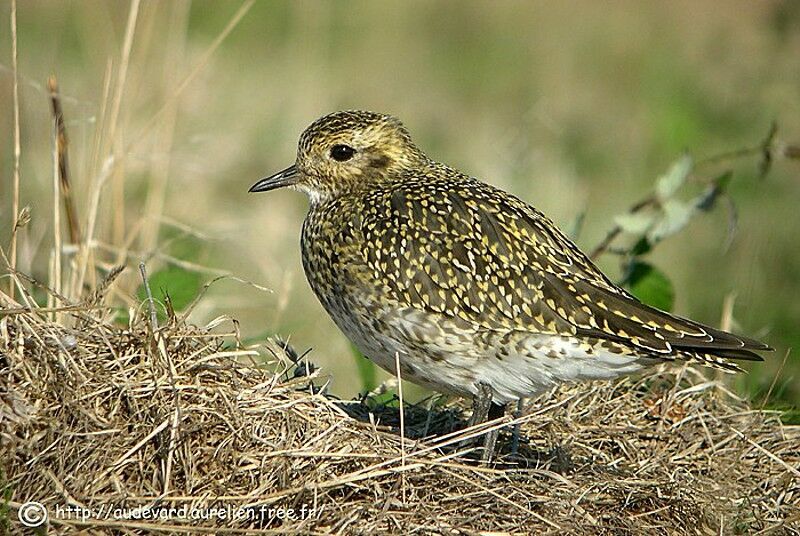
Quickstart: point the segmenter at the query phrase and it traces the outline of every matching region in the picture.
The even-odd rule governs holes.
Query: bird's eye
[[[330,155],[334,160],[342,162],[351,159],[355,153],[355,149],[349,146],[341,144],[337,144],[331,148]]]

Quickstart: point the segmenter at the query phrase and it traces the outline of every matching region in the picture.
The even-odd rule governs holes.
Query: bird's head
[[[340,111],[322,117],[311,124],[300,136],[295,164],[284,170],[260,180],[250,188],[250,192],[261,192],[287,186],[307,193],[313,204],[397,175],[404,170],[419,165],[426,158],[414,144],[408,132],[399,120],[389,115],[365,111]]]

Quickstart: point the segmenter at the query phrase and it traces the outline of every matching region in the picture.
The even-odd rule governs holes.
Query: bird
[[[301,230],[302,265],[310,287],[335,324],[363,354],[385,370],[404,379],[441,393],[473,399],[472,425],[503,416],[507,405],[539,394],[561,383],[613,379],[665,361],[686,361],[729,371],[740,370],[735,361],[764,361],[757,352],[772,350],[768,345],[656,309],[637,299],[606,276],[574,242],[540,211],[514,195],[428,157],[415,143],[408,129],[393,115],[346,109],[319,118],[300,134],[295,163],[253,184],[249,192],[263,192],[286,187],[308,194],[309,208]],[[484,455],[494,450],[495,437],[486,439]]]

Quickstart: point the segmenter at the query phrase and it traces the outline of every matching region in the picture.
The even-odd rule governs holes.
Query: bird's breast
[[[329,312],[332,307],[343,306],[359,289],[374,288],[374,281],[369,281],[363,260],[363,247],[360,230],[350,210],[351,217],[345,216],[346,208],[334,204],[333,206],[322,206],[311,210],[304,221],[301,237],[301,248],[304,271],[311,288]]]

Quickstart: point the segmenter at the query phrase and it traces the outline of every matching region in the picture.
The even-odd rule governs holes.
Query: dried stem
[[[109,118],[109,128],[108,137],[109,149],[107,154],[114,154],[114,167],[111,174],[114,178],[112,196],[112,202],[116,208],[113,216],[112,235],[115,243],[121,243],[124,235],[125,216],[124,195],[124,171],[121,167],[122,163],[122,143],[117,136],[119,119],[124,91],[126,86],[128,70],[140,5],[140,0],[133,0],[130,5],[117,80]]]
[[[219,47],[252,7],[256,0],[246,0],[236,12],[222,31],[214,40],[188,75],[179,83],[177,87],[158,110],[153,114],[140,131],[136,138],[127,146],[126,151],[129,151],[145,138],[145,136],[159,121],[162,115],[166,113],[183,92],[206,65]]]
[[[399,403],[400,440],[401,472],[401,495],[403,504],[407,503],[406,502],[405,468],[406,464],[405,431],[405,412],[403,390],[399,353],[395,352],[395,367],[397,382],[397,387]]]
[[[163,157],[152,160],[150,164],[149,180],[143,214],[145,219],[139,241],[142,249],[152,251],[156,249],[164,211],[169,174],[172,162],[172,148],[180,101],[172,101],[159,122],[159,127],[155,136],[157,145],[163,153]],[[173,86],[173,81],[179,76],[173,66],[183,64],[187,37],[190,3],[174,3],[170,18],[171,36],[165,44],[164,79],[165,86]]]
[[[17,6],[16,0],[12,0],[10,20],[12,44],[13,101],[14,146],[13,171],[12,216],[12,231],[9,255],[12,275],[16,270],[17,252],[17,237],[20,196],[20,160],[21,154],[20,131],[19,95],[18,84],[18,69]],[[13,274],[9,285],[9,296],[13,301],[15,292],[15,282]]]
[[[154,300],[151,291],[147,276],[146,267],[144,262],[140,262],[139,267],[140,272],[148,302],[148,308],[150,317],[150,326],[154,337],[158,328],[158,323]]]
[[[60,178],[60,148],[59,146],[57,125],[54,131],[52,152],[53,170],[53,178],[52,182],[53,194],[53,230],[54,242],[51,260],[51,274],[49,284],[55,292],[48,294],[48,307],[55,307],[58,297],[62,292],[62,261],[61,256],[62,252],[61,219],[59,202]],[[61,316],[59,313],[52,313],[52,320],[59,324]]]
[[[74,201],[71,194],[71,186],[68,155],[68,140],[56,76],[51,76],[48,80],[47,84],[50,96],[56,135],[59,183],[61,196],[63,200],[71,243],[80,244],[80,231]]]
[[[90,245],[94,241],[96,226],[100,204],[102,189],[107,177],[106,170],[114,160],[109,156],[101,167],[99,163],[103,150],[103,136],[105,131],[107,111],[111,90],[112,68],[111,60],[109,60],[106,67],[104,78],[102,103],[100,111],[100,120],[96,129],[91,168],[93,177],[90,192],[90,198],[87,210],[86,232],[85,241],[86,247],[82,248],[79,257],[76,283],[72,286],[75,293],[79,293],[84,286],[87,276],[90,278],[90,286],[94,288],[94,270],[90,270],[89,266],[94,266],[94,249]]]

